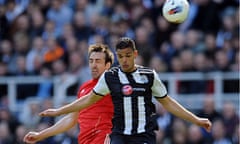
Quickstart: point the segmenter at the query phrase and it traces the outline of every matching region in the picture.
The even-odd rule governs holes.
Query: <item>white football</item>
[[[185,20],[186,20],[187,17],[189,12],[189,4],[187,0],[165,0],[165,3],[164,3],[162,11],[163,11],[163,15],[167,21],[171,22],[172,23],[181,23]]]

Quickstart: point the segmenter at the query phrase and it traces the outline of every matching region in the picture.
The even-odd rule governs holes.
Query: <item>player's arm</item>
[[[154,80],[152,88],[152,95],[156,96],[157,100],[161,103],[166,110],[178,117],[188,121],[205,128],[208,131],[210,131],[211,127],[211,122],[207,119],[198,117],[186,109],[182,106],[176,101],[169,96],[167,95],[167,91],[165,87],[161,81],[155,71],[154,74]]]
[[[69,113],[74,112],[80,111],[85,108],[93,104],[101,99],[105,95],[109,93],[110,92],[106,83],[104,74],[103,73],[98,82],[91,92],[90,92],[86,95],[76,100],[71,103],[56,109],[49,109],[44,111],[40,113],[40,116],[58,116],[60,115]]]
[[[197,125],[203,127],[208,131],[210,131],[211,127],[211,124],[209,120],[204,118],[200,118],[195,115],[189,111],[179,104],[179,103],[169,96],[164,96],[166,97],[156,99],[162,104],[165,109],[174,115],[178,117],[188,121]]]
[[[41,140],[48,138],[48,137],[56,135],[64,132],[70,129],[75,125],[76,125],[78,116],[78,112],[74,112],[67,115],[61,119],[56,123],[52,126],[39,132],[30,132],[26,134],[23,140],[24,142],[29,143],[35,143]]]
[[[91,105],[101,99],[103,96],[98,95],[92,91],[91,92],[84,96],[76,100],[71,103],[56,109],[48,109],[44,111],[39,114],[41,116],[57,116],[70,113],[75,112],[81,111],[83,109]]]

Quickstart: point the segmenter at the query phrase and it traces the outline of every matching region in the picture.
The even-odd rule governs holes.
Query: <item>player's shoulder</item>
[[[88,86],[93,84],[93,80],[91,80],[93,79],[89,80],[81,84],[80,89],[79,87],[80,90]]]
[[[114,74],[119,73],[117,72],[121,69],[120,68],[119,66],[114,66],[116,67],[111,67],[108,71],[104,72],[109,75],[110,74]]]
[[[137,68],[140,73],[152,74],[154,71],[154,70],[148,67],[142,66],[140,65],[136,65]]]

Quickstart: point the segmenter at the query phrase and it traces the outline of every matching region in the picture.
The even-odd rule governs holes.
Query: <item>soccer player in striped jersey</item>
[[[102,99],[107,94],[111,94],[114,107],[113,125],[112,132],[110,135],[110,140],[111,144],[156,144],[156,140],[154,132],[156,128],[154,116],[155,114],[155,108],[152,102],[153,95],[162,104],[164,108],[176,116],[202,127],[209,131],[211,128],[211,122],[207,119],[198,117],[186,109],[168,95],[165,87],[154,70],[144,67],[136,65],[134,61],[138,54],[134,41],[132,39],[124,37],[119,40],[116,45],[116,54],[120,66],[111,68],[110,70],[105,72],[100,78],[98,82],[91,92],[85,96],[69,104],[59,108],[46,110],[39,114],[42,116],[57,116],[68,113],[81,110]]]

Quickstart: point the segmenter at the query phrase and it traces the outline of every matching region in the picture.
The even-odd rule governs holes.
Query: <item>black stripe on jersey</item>
[[[103,94],[97,93],[93,88],[93,93],[96,93],[94,94],[101,96],[105,96]]]
[[[158,99],[166,98],[164,97],[168,96],[168,94],[163,95],[165,96],[159,97],[153,96]]]

